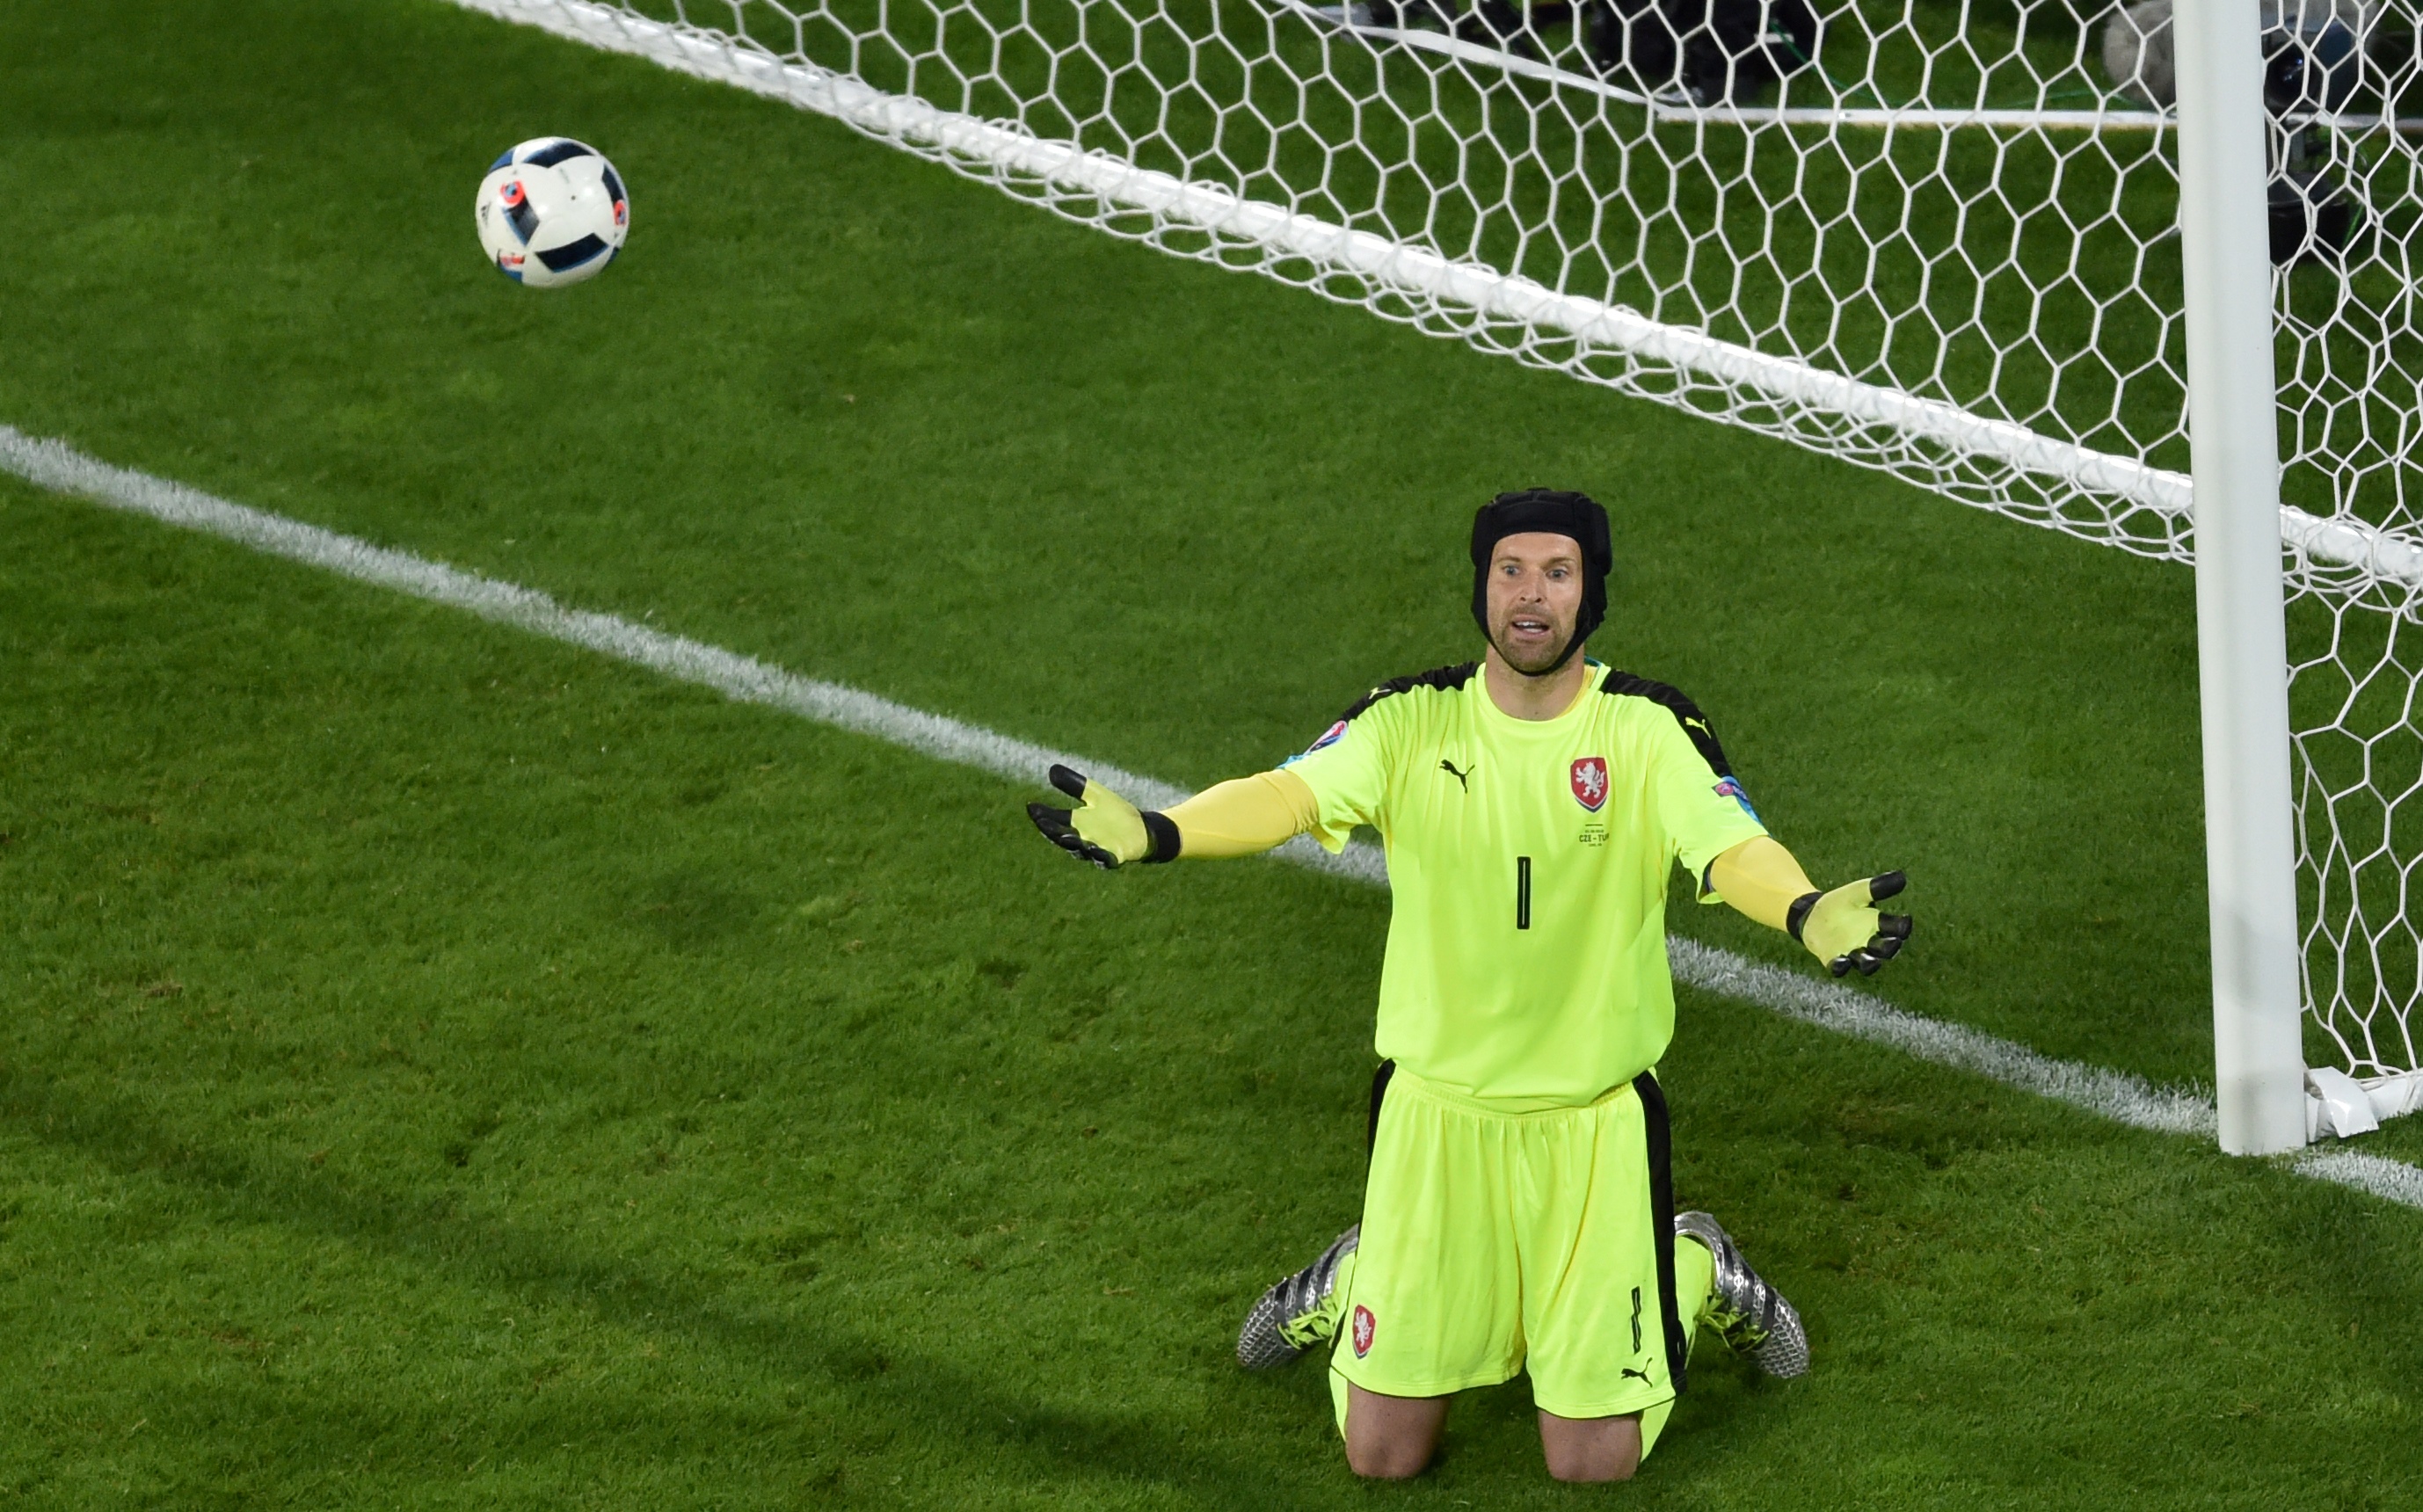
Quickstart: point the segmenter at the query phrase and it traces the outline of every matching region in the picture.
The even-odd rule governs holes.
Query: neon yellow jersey
[[[1384,683],[1286,767],[1308,784],[1320,805],[1315,838],[1336,852],[1357,824],[1375,827],[1386,843],[1393,903],[1378,1009],[1376,1049],[1422,1078],[1512,1110],[1586,1105],[1657,1063],[1672,1036],[1673,999],[1663,925],[1668,876],[1678,859],[1699,879],[1716,855],[1766,832],[1701,711],[1676,690],[1592,663],[1584,690],[1565,713],[1544,722],[1517,719],[1497,709],[1475,663]]]

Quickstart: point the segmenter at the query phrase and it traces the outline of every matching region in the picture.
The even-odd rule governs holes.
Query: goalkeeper
[[[1254,855],[1307,832],[1336,852],[1357,825],[1374,826],[1385,842],[1394,903],[1378,1004],[1370,1158],[1361,1222],[1257,1303],[1239,1338],[1240,1362],[1263,1369],[1332,1340],[1330,1383],[1350,1465],[1364,1477],[1410,1477],[1430,1462],[1453,1393],[1529,1373],[1549,1473],[1564,1481],[1628,1478],[1654,1443],[1685,1380],[1693,1331],[1702,1321],[1772,1376],[1804,1372],[1808,1347],[1798,1316],[1708,1214],[1672,1212],[1666,1102],[1653,1071],[1672,1036],[1673,997],[1662,929],[1668,871],[1679,859],[1700,893],[1794,937],[1835,974],[1875,971],[1909,936],[1909,920],[1874,907],[1903,886],[1897,872],[1820,891],[1761,824],[1704,716],[1675,689],[1611,669],[1579,654],[1603,619],[1612,556],[1606,512],[1583,494],[1533,490],[1500,496],[1477,513],[1471,538],[1474,615],[1487,639],[1483,660],[1384,683],[1280,769],[1220,784],[1164,812],[1146,812],[1063,766],[1051,775],[1077,808],[1029,807],[1037,827],[1062,847],[1102,867]]]

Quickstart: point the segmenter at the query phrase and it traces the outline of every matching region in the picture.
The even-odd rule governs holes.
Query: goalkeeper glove
[[[1126,799],[1065,765],[1053,764],[1049,771],[1053,786],[1080,802],[1074,811],[1053,808],[1039,802],[1027,805],[1030,818],[1043,836],[1072,855],[1107,870],[1131,862],[1157,863],[1175,859],[1180,847],[1178,827],[1161,812],[1139,811]]]
[[[1880,913],[1872,905],[1898,894],[1906,885],[1905,874],[1894,871],[1822,892],[1813,890],[1793,902],[1787,914],[1786,929],[1839,978],[1855,968],[1863,975],[1872,975],[1898,952],[1912,931],[1910,916]]]

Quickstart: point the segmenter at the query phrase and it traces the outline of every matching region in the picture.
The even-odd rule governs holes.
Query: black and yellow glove
[[[1791,904],[1786,920],[1786,930],[1840,978],[1855,968],[1863,975],[1873,975],[1884,962],[1896,954],[1912,931],[1910,916],[1880,913],[1872,905],[1900,893],[1907,883],[1904,874],[1894,871],[1822,892],[1812,890]]]
[[[1131,862],[1158,863],[1175,859],[1181,846],[1176,824],[1158,811],[1140,811],[1120,795],[1064,765],[1055,764],[1049,770],[1053,786],[1080,802],[1074,811],[1030,802],[1026,811],[1041,834],[1072,855],[1107,870]]]

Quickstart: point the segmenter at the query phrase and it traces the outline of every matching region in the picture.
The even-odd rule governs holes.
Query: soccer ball
[[[604,156],[587,145],[566,137],[543,137],[518,144],[498,159],[481,184],[474,206],[481,245],[499,271],[529,287],[550,288],[577,283],[594,276],[617,256],[628,233],[628,200],[621,177]]]

